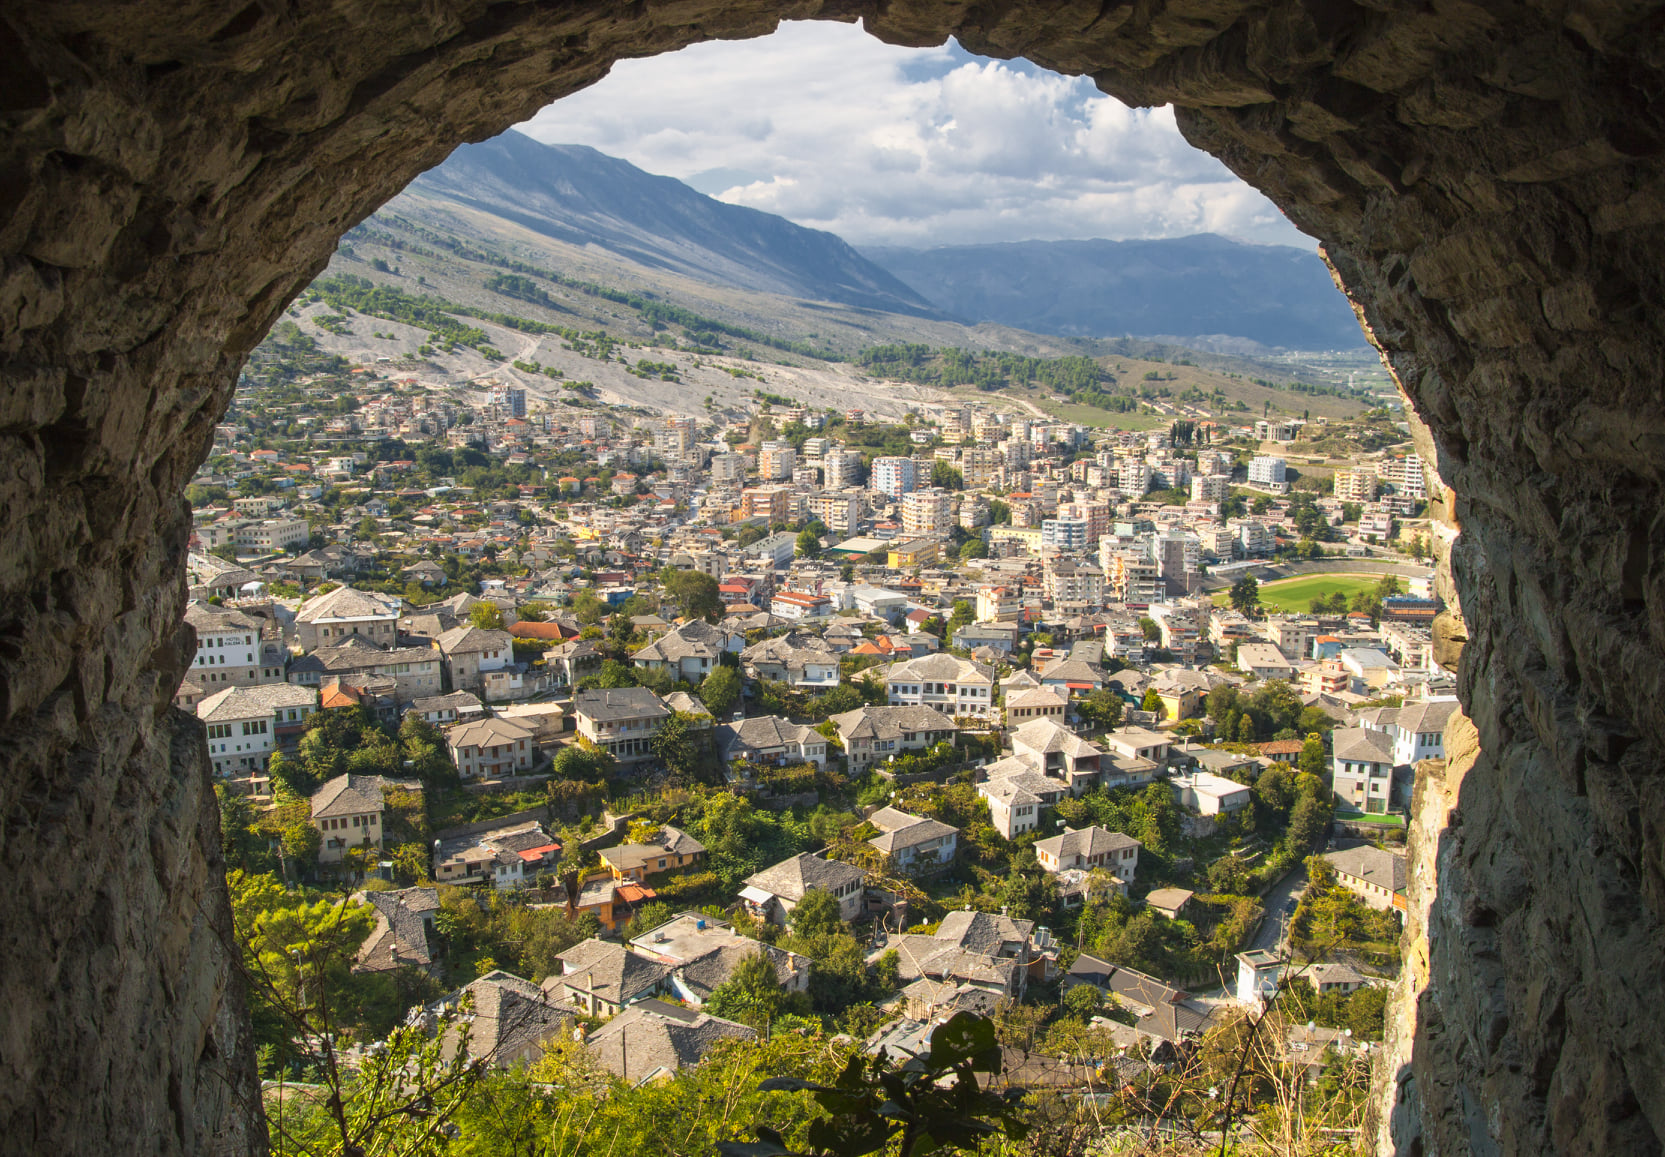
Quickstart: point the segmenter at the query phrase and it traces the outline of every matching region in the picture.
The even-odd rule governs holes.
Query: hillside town
[[[352,977],[396,976],[419,1018],[467,1002],[493,1011],[467,1045],[494,1065],[533,1064],[576,1030],[592,1062],[630,1084],[695,1067],[714,1049],[794,1023],[836,1026],[877,1049],[920,1048],[934,1025],[962,1010],[992,1016],[1038,1082],[1071,1087],[1110,1068],[1119,1086],[1147,1088],[1227,1017],[1290,1005],[1284,1050],[1318,1075],[1368,1058],[1397,963],[1396,920],[1406,903],[1403,834],[1415,765],[1441,757],[1454,684],[1436,656],[1425,471],[1388,412],[1350,421],[1183,419],[1162,430],[1109,431],[1002,411],[995,398],[920,405],[896,423],[770,397],[702,421],[593,406],[578,389],[551,400],[495,379],[443,391],[369,367],[340,395],[294,383],[242,391],[194,485],[188,611],[197,646],[174,701],[202,721],[233,867],[283,880],[294,896],[345,886],[364,917]]]

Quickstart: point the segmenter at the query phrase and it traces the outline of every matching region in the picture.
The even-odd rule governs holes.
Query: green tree
[[[1083,1021],[1089,1020],[1100,1011],[1102,1000],[1098,989],[1092,984],[1077,984],[1065,994],[1063,1002],[1066,1013]]]
[[[930,482],[930,486],[948,490],[960,490],[964,488],[963,473],[944,460],[938,459],[933,464]]]
[[[726,719],[739,700],[742,690],[742,680],[736,668],[720,664],[700,682],[698,689],[699,698],[711,712],[715,720]]]
[[[819,538],[813,530],[806,528],[798,534],[795,545],[795,557],[802,559],[819,559],[822,554],[822,546]]]
[[[1323,739],[1317,734],[1309,734],[1303,743],[1302,749],[1297,759],[1297,765],[1301,771],[1320,776],[1324,771],[1327,763]]]
[[[1234,738],[1239,742],[1246,743],[1254,743],[1257,738],[1257,732],[1254,720],[1250,713],[1244,712],[1238,719]]]
[[[554,776],[560,780],[587,782],[603,782],[612,777],[617,767],[617,760],[604,750],[590,749],[575,744],[563,748],[554,758],[551,769]]]
[[[842,918],[838,899],[825,889],[815,888],[808,891],[790,914],[793,933],[800,938],[809,939],[822,936],[844,934],[846,930]]]
[[[700,756],[700,747],[692,726],[693,717],[683,712],[673,711],[649,740],[649,745],[655,756],[659,759],[673,772],[686,775],[694,771]]]
[[[469,611],[469,622],[476,627],[488,630],[501,630],[504,626],[503,616],[501,610],[496,603],[489,601],[482,601],[474,604]]]
[[[959,549],[959,557],[963,560],[980,559],[989,557],[988,546],[982,538],[978,537],[965,542]]]
[[[692,618],[703,618],[712,623],[719,621],[724,613],[724,607],[719,594],[716,578],[699,571],[668,568],[659,572],[659,580],[667,597],[676,601],[685,616]]]
[[[764,948],[742,959],[726,981],[713,990],[704,1007],[710,1014],[750,1025],[767,1037],[775,1020],[787,1012],[807,1011],[807,1000],[799,993],[790,993],[780,984],[773,959]]]
[[[1096,690],[1088,694],[1077,706],[1078,713],[1095,727],[1107,731],[1113,730],[1121,724],[1123,718],[1125,705],[1121,697],[1114,692],[1106,690]]]
[[[1154,619],[1147,617],[1141,617],[1139,623],[1144,639],[1148,643],[1161,643],[1161,627]]]
[[[1258,614],[1260,607],[1259,582],[1251,573],[1246,573],[1231,586],[1229,598],[1232,607],[1245,616],[1252,617]]]
[[[1159,719],[1165,717],[1166,709],[1160,694],[1155,688],[1148,688],[1141,701],[1141,710],[1156,714]]]

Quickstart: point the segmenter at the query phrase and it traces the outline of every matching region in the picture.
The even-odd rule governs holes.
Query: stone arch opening
[[[0,559],[0,807],[4,864],[0,1117],[7,1150],[252,1151],[262,1146],[240,997],[226,956],[227,912],[201,730],[166,705],[190,652],[180,622],[186,517],[178,493],[205,451],[242,357],[326,260],[338,235],[463,141],[484,138],[603,74],[613,60],[770,31],[781,18],[855,19],[892,44],[938,44],[951,34],[972,51],[1085,76],[1132,105],[1173,102],[1184,134],[1269,195],[1325,248],[1425,425],[1420,435],[1447,485],[1451,587],[1463,613],[1443,625],[1473,728],[1461,753],[1419,785],[1417,882],[1431,904],[1408,959],[1416,1039],[1388,1074],[1393,1138],[1406,1151],[1656,1151],[1665,1132],[1665,1049],[1644,1013],[1658,997],[1665,893],[1658,755],[1665,738],[1665,532],[1658,513],[1665,452],[1665,347],[1657,307],[1665,292],[1665,132],[1657,108],[1665,24],[1658,6],[1333,3],[1078,4],[732,0],[680,5],[461,1],[414,10],[390,0],[288,7],[271,0],[54,6],[0,1],[0,373],[5,374]]]

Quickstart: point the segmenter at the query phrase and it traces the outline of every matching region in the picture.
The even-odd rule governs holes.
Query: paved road
[[[1259,930],[1248,947],[1252,949],[1264,949],[1276,953],[1282,950],[1285,928],[1294,906],[1293,901],[1297,900],[1306,887],[1308,876],[1303,863],[1289,874],[1266,895],[1262,902],[1266,912],[1266,916]]]

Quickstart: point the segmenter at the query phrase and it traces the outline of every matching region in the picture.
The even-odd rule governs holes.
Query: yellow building
[[[921,566],[937,561],[940,556],[940,542],[935,538],[919,538],[894,542],[889,551],[888,566],[898,569]]]

